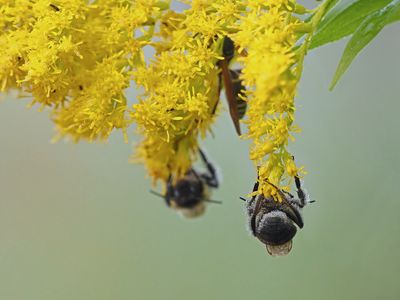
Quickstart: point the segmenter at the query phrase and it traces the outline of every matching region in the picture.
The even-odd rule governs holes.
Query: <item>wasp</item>
[[[224,87],[225,91],[225,95],[228,103],[230,115],[234,125],[236,131],[238,135],[241,135],[241,130],[239,120],[243,118],[246,112],[247,104],[243,99],[246,90],[242,83],[240,79],[241,70],[229,70],[229,64],[234,56],[235,50],[235,46],[233,41],[228,37],[224,37],[222,48],[222,56],[225,58],[218,63],[221,70],[220,77],[220,83],[219,90],[221,91],[222,87],[221,83],[223,82]],[[215,111],[218,101],[214,110]]]

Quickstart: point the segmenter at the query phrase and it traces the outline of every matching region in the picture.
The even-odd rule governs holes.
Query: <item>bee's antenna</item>
[[[217,204],[221,204],[224,202],[220,201],[219,201],[207,199],[205,200],[204,201]]]
[[[165,196],[153,190],[149,190],[150,194],[151,192],[152,194],[162,198],[165,198]]]
[[[240,200],[241,198],[241,200],[246,202],[248,200],[243,197],[239,197]]]

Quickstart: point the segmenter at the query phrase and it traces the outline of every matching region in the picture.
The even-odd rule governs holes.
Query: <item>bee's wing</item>
[[[253,213],[252,213],[250,221],[250,227],[253,235],[256,236],[256,219],[257,215],[261,208],[262,204],[262,200],[258,199],[256,199],[256,201]]]
[[[236,131],[238,135],[241,135],[240,123],[239,122],[239,117],[236,98],[234,93],[234,89],[231,76],[229,69],[227,60],[225,59],[221,61],[221,65],[222,75],[224,83],[226,98],[229,106],[229,110],[231,118],[234,124]]]
[[[291,219],[300,227],[298,228],[303,228],[304,224],[301,216],[297,208],[293,206],[291,202],[287,199],[285,195],[281,189],[272,183],[268,181],[269,184],[274,187],[281,197],[284,204],[281,206],[280,210],[285,212],[289,217]]]
[[[289,218],[299,226],[299,228],[303,228],[304,225],[302,217],[299,211],[290,203],[288,202],[281,206],[280,210],[286,213]]]

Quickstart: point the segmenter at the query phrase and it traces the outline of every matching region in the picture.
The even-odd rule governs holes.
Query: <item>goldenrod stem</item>
[[[335,0],[326,0],[317,8],[315,13],[313,17],[312,17],[310,21],[311,29],[307,35],[306,36],[304,43],[301,45],[299,53],[299,59],[296,72],[297,80],[300,80],[302,73],[303,69],[304,59],[308,51],[308,49],[310,45],[312,37],[316,30],[318,25],[324,16],[326,12],[326,8]]]

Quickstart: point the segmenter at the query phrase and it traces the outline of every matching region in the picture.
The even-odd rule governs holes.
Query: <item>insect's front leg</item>
[[[167,190],[165,196],[165,200],[168,207],[172,206],[171,205],[171,200],[173,199],[174,195],[174,189],[172,181],[172,176],[169,176],[167,183]]]
[[[297,194],[300,201],[300,207],[304,207],[306,203],[306,194],[302,188],[301,184],[301,180],[300,179],[297,175],[293,178],[295,179],[295,183],[297,190]]]
[[[204,153],[200,148],[199,151],[199,152],[202,159],[207,168],[208,174],[202,174],[201,176],[205,181],[210,187],[216,188],[220,185],[219,184],[217,176],[216,171],[213,165],[209,162]]]

